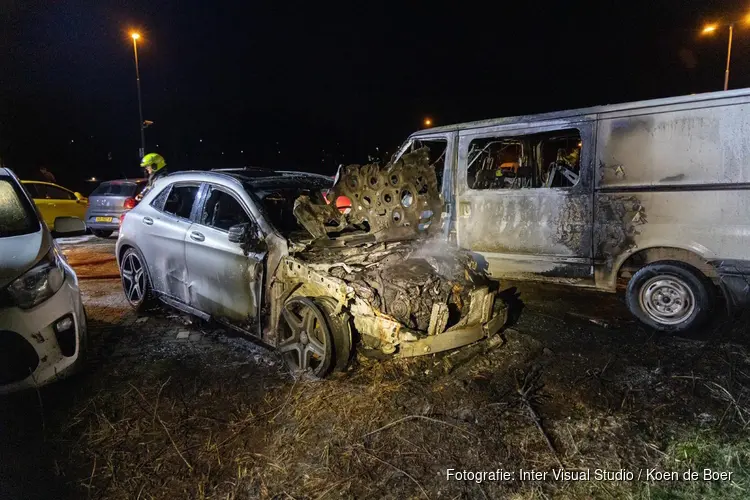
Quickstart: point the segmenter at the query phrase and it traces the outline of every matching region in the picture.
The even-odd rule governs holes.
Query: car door
[[[457,208],[456,233],[458,246],[474,251],[493,276],[563,278],[583,284],[593,283],[592,238],[592,181],[594,141],[592,121],[583,121],[549,126],[503,127],[462,130],[459,134],[458,169],[455,188]]]
[[[60,186],[46,184],[45,186],[48,199],[54,204],[54,217],[75,217],[85,221],[86,203],[86,199],[79,200],[74,193]]]
[[[190,301],[188,289],[188,276],[185,257],[185,238],[192,223],[191,218],[200,187],[200,182],[178,182],[167,186],[152,202],[150,206],[131,214],[141,220],[139,226],[142,232],[137,238],[139,248],[148,266],[154,290],[186,304]]]
[[[229,321],[248,330],[256,322],[260,305],[265,253],[257,250],[258,227],[247,205],[252,202],[230,188],[211,184],[207,184],[200,212],[187,232],[185,243],[191,306],[211,315],[217,319]],[[255,245],[243,245],[247,248],[256,248],[246,253],[240,243],[229,242],[229,228],[239,224],[247,224],[251,226],[250,232],[256,240]]]

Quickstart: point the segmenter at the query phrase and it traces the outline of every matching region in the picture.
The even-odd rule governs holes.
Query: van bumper
[[[744,260],[719,260],[710,262],[716,269],[719,279],[719,285],[725,298],[728,310],[730,314],[750,306],[750,261]]]

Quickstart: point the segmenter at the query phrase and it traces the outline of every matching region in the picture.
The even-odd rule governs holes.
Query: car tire
[[[98,230],[92,229],[92,233],[97,237],[102,238],[107,238],[112,235],[113,231],[111,230]]]
[[[285,301],[279,323],[277,347],[285,363],[294,375],[303,375],[317,379],[325,378],[331,371],[340,371],[346,369],[351,357],[351,333],[349,315],[334,315],[335,303],[331,298],[309,297],[294,295]]]
[[[707,321],[714,306],[716,294],[714,284],[696,268],[680,261],[661,261],[646,265],[636,272],[627,284],[626,301],[629,311],[644,324],[659,331],[675,333],[690,331],[702,325]]]
[[[332,298],[327,297],[323,297],[315,300],[320,306],[326,316],[333,341],[332,368],[335,371],[345,371],[352,357],[352,342],[351,317],[348,313],[343,311],[340,315],[335,315],[336,303]]]
[[[146,311],[156,305],[156,300],[154,296],[146,263],[141,253],[135,248],[128,248],[120,261],[120,274],[124,292],[127,300],[130,305],[135,311],[140,312]]]

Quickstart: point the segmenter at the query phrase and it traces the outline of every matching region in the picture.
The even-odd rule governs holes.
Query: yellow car
[[[39,210],[44,221],[51,230],[55,231],[55,219],[59,217],[75,217],[85,221],[85,215],[87,208],[88,200],[79,193],[71,191],[63,187],[52,183],[37,181],[24,181],[21,182],[28,191]]]

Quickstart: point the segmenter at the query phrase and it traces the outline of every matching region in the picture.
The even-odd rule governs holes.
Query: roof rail
[[[231,172],[235,172],[243,170],[254,171],[264,171],[273,172],[274,170],[263,167],[249,166],[244,167],[224,168],[217,168],[211,169],[211,171],[218,172],[224,172],[226,171]]]

